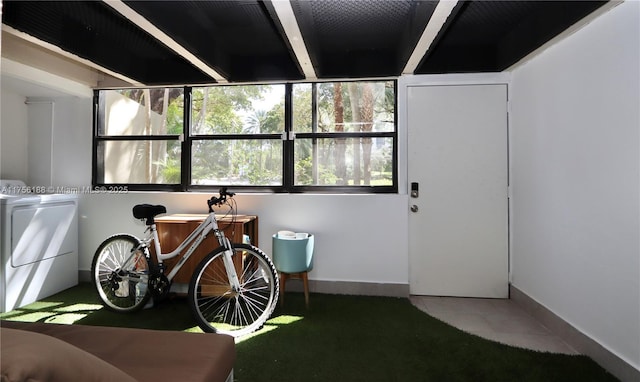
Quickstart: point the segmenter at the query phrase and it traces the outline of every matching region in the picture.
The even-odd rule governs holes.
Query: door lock
[[[410,196],[413,198],[417,198],[419,195],[419,187],[417,182],[412,182],[411,185],[411,189]]]

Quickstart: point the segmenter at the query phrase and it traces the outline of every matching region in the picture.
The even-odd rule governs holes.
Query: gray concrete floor
[[[514,302],[508,299],[488,299],[466,298],[419,296],[411,296],[410,300],[417,307],[428,314],[457,328],[469,333],[491,340],[518,347],[547,352],[570,354],[578,353],[559,337],[553,334]]]

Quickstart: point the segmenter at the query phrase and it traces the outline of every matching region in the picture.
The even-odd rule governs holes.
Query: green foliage
[[[340,178],[336,175],[334,170],[325,166],[319,165],[319,179],[317,183],[319,185],[336,185],[340,184]]]
[[[173,184],[179,184],[181,181],[181,173],[180,160],[173,158],[167,158],[166,162],[161,163],[162,174],[163,180],[164,178],[164,183]]]
[[[279,137],[255,139],[255,134],[279,134],[285,130],[284,85],[248,85],[233,86],[193,87],[191,98],[191,127],[184,126],[184,95],[175,89],[151,91],[152,109],[163,108],[164,97],[169,97],[165,113],[166,135],[182,135],[185,128],[190,128],[193,137],[191,151],[191,176],[195,184],[282,185],[282,142]],[[292,115],[294,131],[300,133],[322,132],[359,131],[367,122],[390,132],[384,123],[393,123],[395,103],[393,82],[368,82],[316,83],[316,105],[317,127],[313,127],[313,84],[293,84]],[[372,145],[363,145],[359,138],[320,138],[312,139],[298,138],[295,142],[294,170],[296,185],[330,185],[353,184],[355,176],[360,183],[364,177],[355,175],[354,169],[369,169],[371,182],[391,184],[391,173],[393,164],[392,139],[380,138]],[[166,154],[153,159],[160,167],[164,182],[179,183],[181,175],[181,142],[167,140]],[[353,114],[372,115],[357,110],[357,106],[373,112],[373,121],[354,121]],[[142,103],[145,98],[140,89],[120,91],[125,95]],[[363,97],[363,85],[371,89],[373,97]],[[355,96],[360,98],[355,104],[350,98]],[[336,115],[338,106],[342,111]],[[363,162],[370,157],[370,163]]]
[[[174,135],[183,133],[184,110],[183,103],[183,97],[178,98],[169,103],[166,115],[167,130],[167,134]]]
[[[213,87],[193,88],[192,93],[192,116],[193,124],[192,131],[196,134],[235,134],[242,133],[243,127],[243,119],[240,113],[248,113],[252,112],[253,102],[263,100],[264,96],[268,89],[267,85],[252,85],[250,86],[219,86]]]
[[[260,110],[262,109],[253,110],[246,118],[243,133],[253,134],[272,133],[276,133],[284,131],[284,107],[283,103],[279,103],[270,110]]]
[[[306,157],[306,158],[295,161],[295,183],[298,185],[311,185],[313,180],[312,175],[312,166],[313,166],[312,162],[311,157]]]
[[[277,104],[270,110],[266,112],[266,117],[262,126],[261,133],[277,133],[281,132],[285,130],[284,117],[284,102],[282,102]]]
[[[295,84],[293,87],[292,101],[293,125],[293,130],[296,132],[312,132],[312,89],[311,84]]]

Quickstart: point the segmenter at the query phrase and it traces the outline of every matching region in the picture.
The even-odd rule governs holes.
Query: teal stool
[[[286,280],[292,278],[302,279],[304,287],[305,301],[306,306],[309,307],[309,297],[308,272],[312,270],[313,266],[314,236],[310,234],[305,238],[284,238],[278,237],[278,234],[274,234],[272,238],[272,251],[274,264],[280,275],[280,300],[281,306],[284,302],[284,295]]]

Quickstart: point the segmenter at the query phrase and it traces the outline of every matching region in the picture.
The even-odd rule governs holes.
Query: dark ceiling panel
[[[262,2],[258,1],[124,1],[127,5],[158,27],[193,54],[217,71],[231,82],[281,80],[298,80],[304,78],[286,44]]]
[[[606,1],[469,1],[459,4],[452,19],[436,38],[433,47],[415,70],[415,74],[424,74],[466,72],[498,72],[506,69],[578,21],[606,3]]]
[[[143,83],[151,85],[178,83],[208,83],[215,82],[212,78],[202,72],[186,60],[128,21],[102,2],[86,1],[18,1],[4,0],[2,13],[3,23],[37,38],[57,46],[64,50]]]
[[[153,24],[205,64],[219,73],[231,83],[304,80],[304,75],[290,45],[274,5],[268,0],[124,0],[124,4]],[[400,76],[439,1],[412,0],[289,0],[317,76],[321,79],[350,79]],[[173,85],[214,83],[215,79],[206,74],[199,63],[193,63],[166,46],[156,37],[143,30],[102,1],[41,1],[3,0],[3,23],[108,69],[147,85]],[[418,74],[503,71],[602,5],[607,1],[489,1],[471,0],[458,3],[414,72]]]
[[[400,75],[436,6],[438,1],[399,1],[357,0],[346,1],[340,0],[310,0],[291,3],[318,78],[344,78],[396,76]]]

